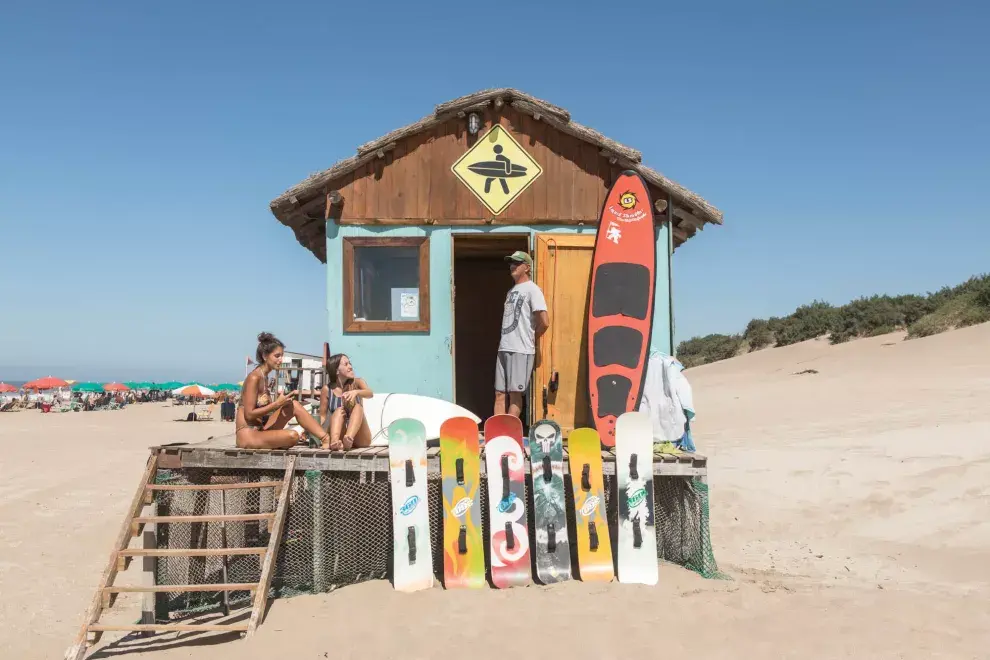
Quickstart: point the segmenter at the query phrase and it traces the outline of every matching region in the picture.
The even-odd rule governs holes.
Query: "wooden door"
[[[545,417],[558,422],[565,436],[575,428],[594,425],[591,417],[587,380],[587,314],[595,234],[582,235],[541,233],[536,235],[535,263],[536,269],[536,282],[545,295],[550,317],[550,328],[539,343],[540,365],[535,370],[530,402],[531,420],[535,422]],[[553,371],[558,374],[558,386],[556,392],[551,392],[549,385]]]

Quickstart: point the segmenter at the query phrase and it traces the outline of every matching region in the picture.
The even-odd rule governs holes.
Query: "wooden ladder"
[[[65,654],[66,660],[82,660],[91,644],[98,642],[103,632],[114,631],[164,632],[171,631],[211,631],[240,632],[251,636],[263,619],[268,590],[274,568],[288,506],[290,488],[296,457],[289,455],[282,480],[225,484],[157,485],[153,483],[156,475],[158,456],[154,453],[150,458],[122,525],[100,582],[75,641]],[[103,611],[110,608],[113,596],[120,593],[198,592],[224,592],[225,614],[228,591],[250,591],[253,602],[248,623],[228,624],[145,623],[122,625],[106,625],[98,623]],[[259,583],[226,583],[226,562],[223,573],[225,584],[112,586],[117,574],[125,569],[131,557],[167,557],[174,556],[193,557],[220,556],[225,557],[235,555],[259,555],[262,561]],[[270,535],[268,547],[201,549],[128,549],[131,538],[138,535],[141,525],[152,524],[256,521],[269,521]],[[144,506],[153,503],[155,493],[161,491],[222,491],[244,489],[260,489],[272,486],[277,500],[274,513],[202,516],[141,516]]]

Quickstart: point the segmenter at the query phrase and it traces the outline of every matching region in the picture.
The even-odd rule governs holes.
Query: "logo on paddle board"
[[[591,516],[595,511],[599,503],[599,497],[593,495],[588,497],[580,511],[583,517],[587,517]]]
[[[416,495],[412,495],[404,502],[399,511],[400,515],[406,516],[410,515],[414,511],[418,504],[420,498]]]
[[[646,489],[641,487],[627,496],[627,503],[630,509],[634,509],[644,502],[646,498]]]
[[[468,510],[472,506],[473,502],[470,498],[465,497],[458,501],[452,509],[452,514],[456,517],[462,517]]]
[[[639,202],[636,192],[626,190],[618,195],[617,204],[610,204],[608,209],[615,220],[625,223],[638,221],[647,217],[647,213],[641,209],[637,209]],[[618,243],[617,239],[609,238],[614,242]]]
[[[532,182],[542,174],[542,169],[535,161],[502,126],[496,125],[484,136],[477,141],[452,167],[452,171],[493,214],[498,215],[528,187]]]
[[[510,492],[508,496],[500,501],[497,508],[500,513],[505,513],[511,509],[514,502],[517,498],[516,493]]]

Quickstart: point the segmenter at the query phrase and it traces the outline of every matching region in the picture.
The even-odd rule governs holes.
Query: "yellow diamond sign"
[[[503,127],[496,125],[475,143],[451,168],[453,172],[493,214],[498,215],[542,174],[542,169]]]

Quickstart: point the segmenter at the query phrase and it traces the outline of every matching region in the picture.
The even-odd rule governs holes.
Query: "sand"
[[[433,658],[456,653],[477,658],[499,658],[522,651],[574,658],[646,657],[739,658],[987,658],[990,643],[990,331],[989,324],[906,342],[899,333],[831,347],[823,340],[766,350],[688,371],[699,411],[695,432],[700,451],[710,457],[712,536],[717,561],[732,580],[705,580],[677,566],[662,565],[659,587],[570,583],[505,591],[395,593],[384,580],[357,585],[328,594],[275,601],[259,633],[250,642],[228,635],[132,638],[109,633],[95,657],[204,658]],[[200,440],[229,430],[227,423],[173,423],[179,409],[148,403],[117,412],[46,415],[34,412],[0,414],[0,621],[0,658],[59,658],[76,633],[148,454],[149,444]],[[122,599],[114,616],[133,621],[139,614],[138,599]]]

